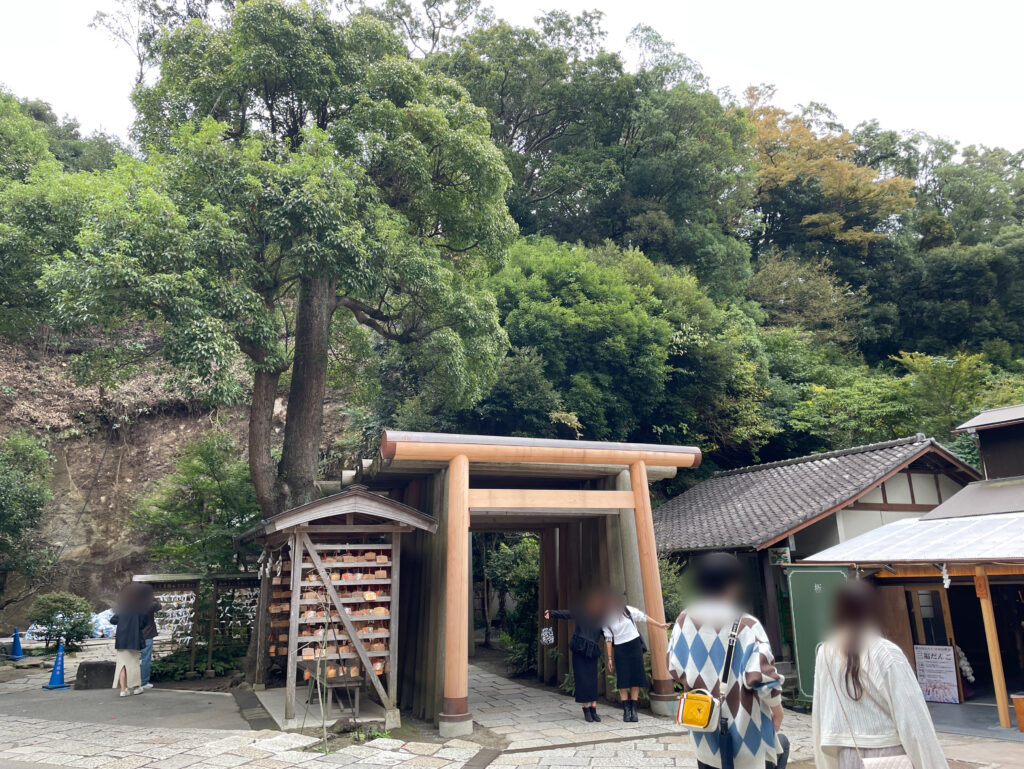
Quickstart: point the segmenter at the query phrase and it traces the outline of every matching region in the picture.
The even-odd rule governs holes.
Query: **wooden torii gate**
[[[665,620],[647,477],[647,465],[690,468],[700,465],[701,451],[692,447],[405,432],[387,430],[382,436],[381,455],[384,460],[415,460],[448,462],[447,539],[443,695],[439,724],[441,735],[449,738],[472,732],[472,716],[468,707],[468,647],[469,607],[466,599],[470,582],[469,544],[470,510],[558,511],[567,510],[633,509],[635,519],[642,589],[648,615],[659,621]],[[495,463],[616,465],[629,468],[631,490],[470,489],[470,462]],[[652,634],[650,646],[653,676],[652,709],[665,715],[672,711],[675,697],[667,666],[667,641],[664,635]]]

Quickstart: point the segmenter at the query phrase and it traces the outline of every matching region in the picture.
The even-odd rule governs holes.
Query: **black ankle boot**
[[[594,714],[593,716],[592,708],[588,707],[582,707],[583,712],[585,721],[590,722],[594,721]]]
[[[630,714],[630,721],[636,723],[634,722],[638,722],[638,702],[632,700],[629,702]]]
[[[595,722],[600,722],[601,719],[596,710],[596,707],[591,707],[589,708],[591,720]]]
[[[630,700],[625,700],[622,702],[623,708],[623,722],[631,722],[631,717]]]

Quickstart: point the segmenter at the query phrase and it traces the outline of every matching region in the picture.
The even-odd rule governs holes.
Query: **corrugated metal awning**
[[[883,526],[803,559],[804,563],[845,563],[868,564],[1015,561],[1024,561],[1024,512],[973,517],[944,518],[935,520],[903,520]]]

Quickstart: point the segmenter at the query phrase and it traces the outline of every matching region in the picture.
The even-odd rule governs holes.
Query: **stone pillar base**
[[[655,715],[672,717],[676,716],[678,701],[678,695],[674,694],[661,694],[650,692],[649,695],[652,711]]]
[[[385,730],[388,731],[402,727],[401,726],[401,718],[399,710],[396,708],[388,708],[385,713]]]
[[[441,737],[448,739],[462,737],[472,734],[473,728],[472,713],[450,714],[443,713],[439,715],[439,733]]]

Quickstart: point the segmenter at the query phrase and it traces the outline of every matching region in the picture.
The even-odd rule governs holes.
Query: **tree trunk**
[[[280,501],[275,489],[276,474],[274,461],[271,452],[273,410],[280,376],[280,371],[266,371],[258,370],[255,374],[249,421],[249,435],[248,444],[250,476],[254,486],[257,498],[265,519],[281,511]]]
[[[333,281],[327,278],[305,277],[301,280],[296,315],[295,344],[291,382],[287,407],[283,452],[279,468],[279,479],[282,506],[287,510],[315,499],[315,484],[317,477],[327,370],[330,324],[335,305]]]

